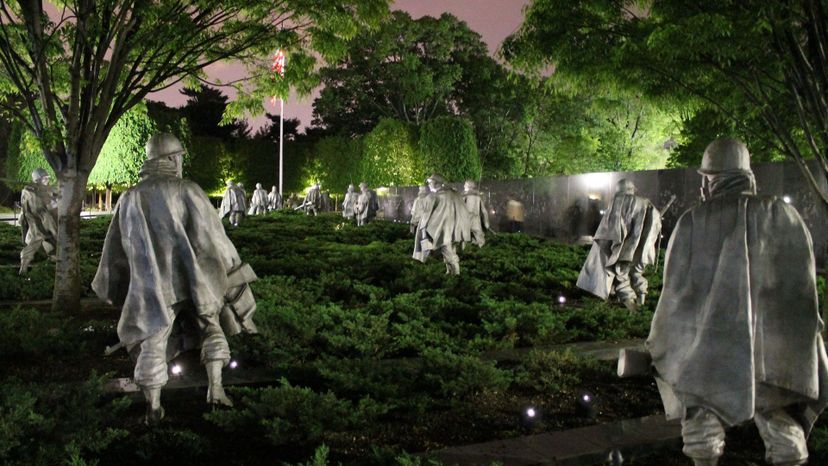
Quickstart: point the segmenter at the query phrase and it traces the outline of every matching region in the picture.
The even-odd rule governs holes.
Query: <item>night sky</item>
[[[479,33],[487,44],[491,53],[495,52],[504,38],[516,30],[521,24],[523,18],[522,9],[532,0],[396,0],[391,8],[407,11],[415,19],[425,15],[438,17],[445,12],[449,12],[467,23],[471,29]],[[311,95],[302,99],[293,96],[285,102],[285,118],[299,118],[303,127],[310,124],[312,116],[312,103],[315,96]],[[243,76],[243,69],[240,65],[219,63],[208,68],[207,72],[211,78],[227,81]],[[172,106],[181,106],[187,99],[179,93],[180,86],[176,86],[150,95],[150,99],[163,101]],[[251,125],[255,128],[264,123],[264,116],[251,121]],[[267,112],[278,113],[277,109],[267,102]],[[233,96],[233,91],[229,88],[222,88],[226,95]]]

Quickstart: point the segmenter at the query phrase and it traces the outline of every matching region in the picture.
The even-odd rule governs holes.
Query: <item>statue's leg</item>
[[[447,268],[447,274],[458,275],[460,274],[459,257],[456,252],[455,245],[451,244],[452,245],[441,247],[441,252],[445,263]]]
[[[19,271],[19,275],[24,275],[28,272],[31,262],[33,261],[37,251],[41,246],[42,240],[38,239],[35,239],[26,244],[20,253],[21,263]]]
[[[808,459],[807,444],[803,427],[783,408],[762,413],[756,412],[754,419],[755,423],[765,444],[766,450],[766,461],[775,465],[799,465],[806,464]]]
[[[199,309],[197,313],[197,321],[202,336],[201,355],[201,361],[207,368],[208,384],[207,402],[211,404],[218,404],[226,406],[233,406],[232,402],[226,395],[222,383],[222,368],[230,362],[230,352],[226,337],[220,325],[219,314],[220,310],[209,310]]]
[[[614,265],[615,277],[615,292],[620,302],[621,302],[631,311],[636,311],[638,306],[637,305],[636,295],[631,283],[630,278],[631,262],[619,262]]]
[[[683,453],[694,461],[695,466],[715,466],[722,455],[724,450],[725,433],[721,422],[715,414],[701,407],[688,407],[686,414],[682,422],[682,436],[684,444]]]
[[[630,270],[630,279],[632,286],[636,293],[637,299],[637,304],[640,306],[644,304],[648,288],[648,282],[644,275],[644,265],[640,263],[636,263]]]
[[[134,373],[134,381],[141,389],[144,394],[147,404],[147,411],[145,419],[146,424],[155,424],[164,417],[164,411],[160,401],[161,388],[168,382],[167,363],[167,344],[173,327],[171,323],[170,325],[144,340],[140,342]]]

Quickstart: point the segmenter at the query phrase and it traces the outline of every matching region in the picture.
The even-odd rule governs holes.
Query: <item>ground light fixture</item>
[[[178,364],[174,364],[170,369],[170,371],[174,376],[178,376],[182,375],[183,371],[183,367]]]
[[[557,300],[560,305],[562,305],[566,304],[567,300],[565,296],[561,294],[562,295],[559,295]]]
[[[781,199],[786,203],[791,205],[792,199],[789,195],[785,195],[781,197],[783,198]]]
[[[597,414],[596,404],[596,400],[594,395],[588,391],[579,391],[576,400],[576,411],[578,415],[590,418],[595,418]]]
[[[541,419],[541,414],[540,409],[534,406],[527,406],[523,408],[521,413],[522,423],[523,428],[528,431],[533,430],[537,426]]]
[[[230,369],[236,369],[239,365],[237,361],[235,360],[231,360],[228,365]]]

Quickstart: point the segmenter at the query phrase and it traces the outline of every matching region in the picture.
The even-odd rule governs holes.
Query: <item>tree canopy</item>
[[[698,2],[667,0],[655,2],[619,2],[612,0],[535,0],[527,10],[525,22],[503,45],[504,56],[514,65],[537,73],[554,66],[555,74],[572,76],[589,86],[615,86],[643,95],[664,106],[680,106],[686,115],[714,116],[731,123],[717,128],[696,121],[684,131],[685,136],[713,137],[728,134],[742,137],[755,152],[769,150],[785,154],[799,165],[807,181],[828,206],[828,193],[820,189],[819,179],[828,176],[828,102],[824,98],[828,85],[828,18],[825,0],[713,0]],[[807,157],[817,158],[818,171],[811,171],[805,163]],[[700,135],[688,134],[688,130],[701,129]]]
[[[464,94],[482,77],[474,72],[480,68],[479,63],[490,61],[486,47],[479,35],[455,17],[446,13],[437,18],[427,16],[414,20],[406,12],[396,11],[376,31],[358,36],[350,43],[345,55],[324,68],[321,74],[324,87],[314,104],[314,124],[350,134],[366,134],[383,118],[391,118],[417,125],[437,116],[455,112],[469,100]]]
[[[86,182],[107,138],[119,119],[148,94],[185,79],[202,79],[205,66],[231,58],[240,59],[257,71],[258,80],[246,91],[234,109],[261,113],[264,95],[286,95],[292,84],[304,91],[315,84],[317,58],[330,59],[344,51],[346,41],[378,21],[387,11],[387,0],[287,0],[276,3],[264,0],[228,1],[224,0],[170,1],[74,0],[62,2],[51,17],[40,0],[0,1],[0,112],[23,123],[37,138],[46,159],[55,172],[59,182],[57,256],[54,308],[80,309],[79,246],[80,210]],[[292,64],[284,79],[268,79],[267,56],[277,46],[292,52]]]

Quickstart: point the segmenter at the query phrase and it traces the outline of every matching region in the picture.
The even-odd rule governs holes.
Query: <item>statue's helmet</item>
[[[273,185],[272,187],[272,191],[275,192],[277,191],[277,186]]]
[[[234,182],[231,180],[227,180],[226,185],[228,188],[233,187],[234,187]]]
[[[419,185],[419,192],[420,194],[428,192],[429,187],[425,185],[421,185],[420,187]]]
[[[618,181],[617,186],[617,192],[627,194],[635,194],[636,188],[634,184],[631,180],[625,178]]]
[[[466,180],[464,184],[465,189],[468,190],[472,190],[477,188],[477,183],[472,180]]]
[[[41,168],[36,168],[36,169],[32,171],[31,175],[33,183],[34,182],[38,182],[42,180],[44,178],[48,178],[49,176],[48,172],[45,169]]]
[[[365,182],[361,182],[359,185],[360,189],[367,188],[367,184]]]
[[[750,166],[750,156],[746,145],[740,141],[730,138],[719,138],[710,143],[705,150],[702,161],[701,166],[698,171],[701,175],[714,175],[727,172],[733,173],[735,172],[752,173]]]
[[[148,159],[153,159],[175,155],[182,155],[185,151],[183,146],[177,137],[169,133],[160,133],[152,136],[146,143],[146,151]]]
[[[352,192],[354,190],[354,186],[353,184],[349,184],[347,190],[348,192]]]
[[[262,187],[261,183],[256,183],[256,189],[262,189]]]
[[[426,182],[430,183],[434,183],[439,185],[443,185],[446,183],[445,179],[442,175],[435,173],[428,177]]]

